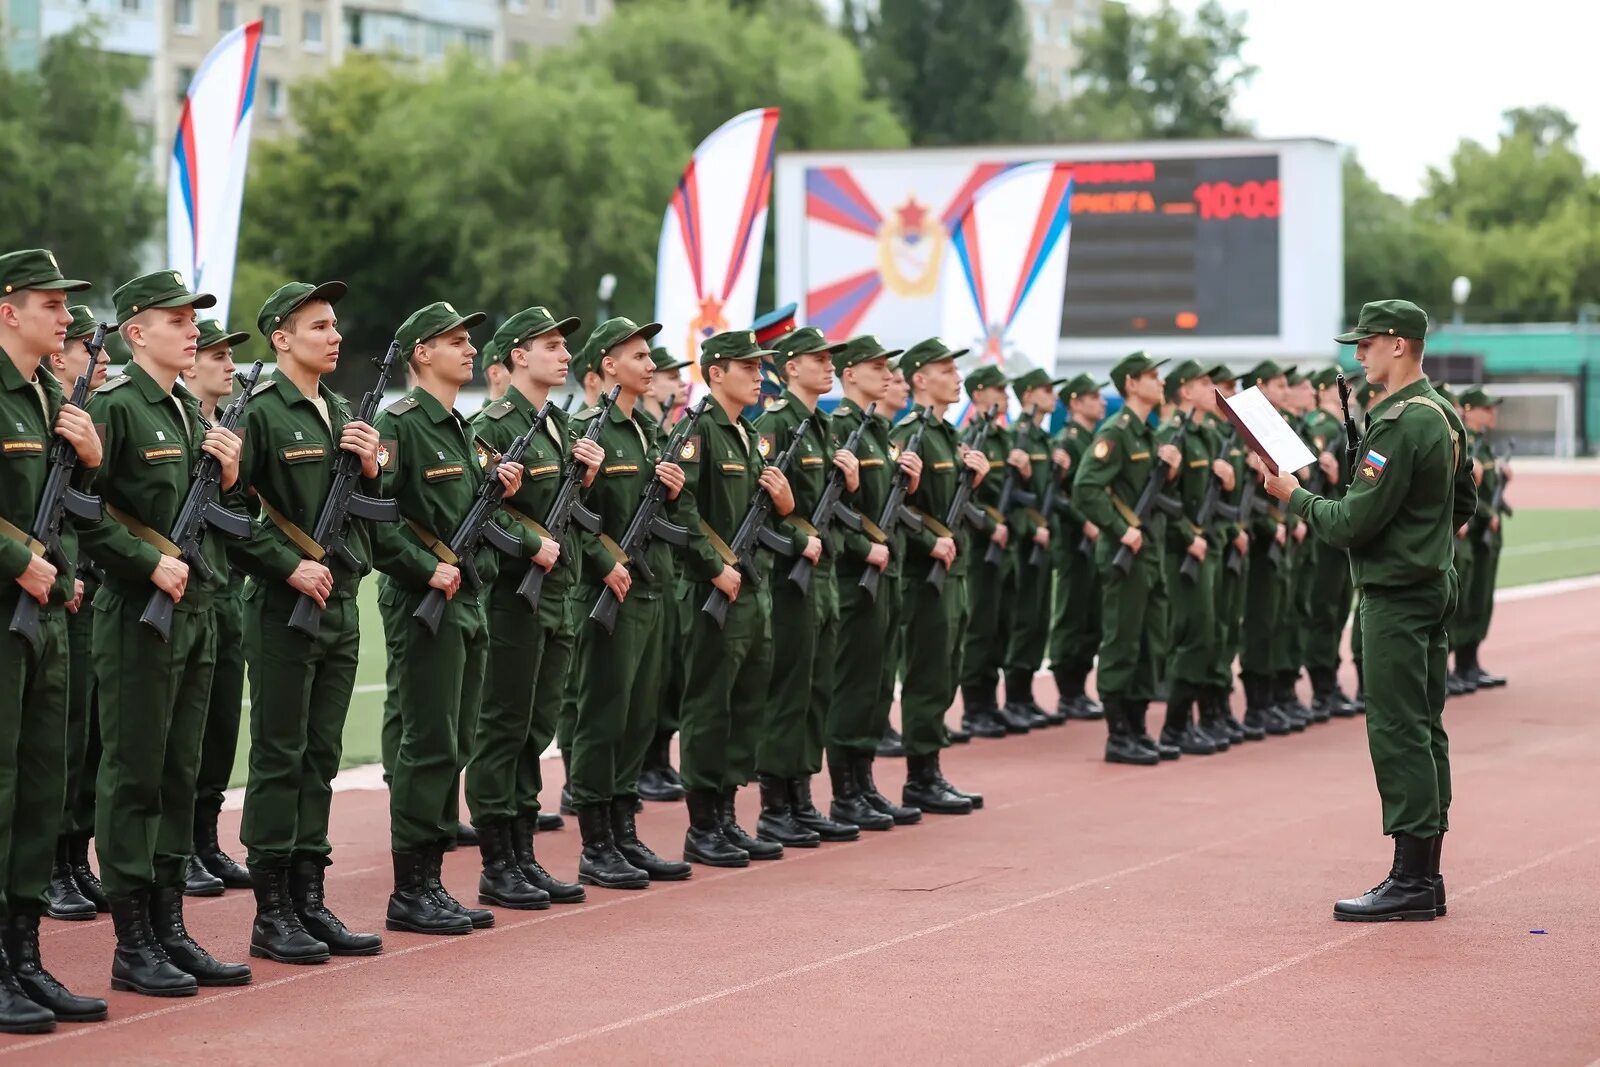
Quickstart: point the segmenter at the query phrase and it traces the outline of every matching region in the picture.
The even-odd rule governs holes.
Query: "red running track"
[[[1331,921],[1330,902],[1376,883],[1388,861],[1360,720],[1336,721],[1297,735],[1147,770],[1102,764],[1100,724],[1078,724],[952,750],[945,769],[960,785],[986,793],[987,808],[727,873],[698,868],[691,881],[632,893],[590,889],[590,904],[535,913],[499,911],[496,929],[446,939],[388,932],[383,956],[299,968],[256,960],[254,985],[171,1002],[111,993],[111,1022],[0,1040],[0,1063],[375,1063],[781,1063],[1028,1064],[1068,1060],[1110,1063],[1588,1063],[1600,1056],[1599,824],[1594,817],[1600,749],[1592,654],[1600,645],[1600,588],[1501,604],[1486,659],[1513,684],[1450,704],[1457,800],[1445,853],[1451,915],[1433,923],[1349,925]],[[337,794],[331,901],[357,928],[380,929],[389,875],[383,792]],[[73,988],[106,994],[112,933],[107,919],[46,925],[45,959]],[[220,955],[244,960],[253,905],[246,892],[190,904],[191,928]],[[679,807],[652,805],[640,820],[645,840],[673,853],[686,823]],[[571,876],[579,843],[573,829],[538,838],[546,865]],[[447,860],[446,881],[463,900],[473,897],[476,856],[458,851]],[[879,784],[899,786],[901,767],[885,760]]]

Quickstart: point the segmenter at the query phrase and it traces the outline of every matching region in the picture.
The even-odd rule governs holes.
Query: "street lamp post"
[[[1461,327],[1464,322],[1464,307],[1470,295],[1471,289],[1471,280],[1465,276],[1458,276],[1452,281],[1451,290],[1454,307],[1453,327]]]
[[[611,316],[611,301],[616,289],[617,282],[616,275],[607,272],[600,277],[597,288],[597,323],[607,321]]]

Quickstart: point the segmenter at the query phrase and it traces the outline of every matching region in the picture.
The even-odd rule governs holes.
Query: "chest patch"
[[[160,462],[182,458],[184,454],[182,446],[170,445],[157,445],[144,448],[141,452],[142,458],[147,462]]]
[[[602,472],[606,475],[638,473],[639,469],[639,464],[626,463],[604,465]]]
[[[35,438],[25,438],[23,439],[12,439],[4,441],[0,448],[5,456],[22,455],[35,455],[44,453],[44,446],[43,441]]]
[[[424,477],[427,482],[433,482],[456,478],[462,476],[465,472],[465,465],[461,463],[449,463],[424,469]]]
[[[745,471],[745,464],[737,462],[721,462],[720,469],[725,473],[740,473]]]
[[[538,466],[527,468],[524,475],[525,479],[529,479],[545,477],[554,474],[560,470],[560,463],[546,463]]]
[[[287,446],[279,451],[283,460],[290,463],[325,457],[326,453],[325,447],[319,444]]]
[[[932,464],[932,469],[936,471],[947,470],[953,469],[954,465],[953,461],[937,461]]]
[[[1381,477],[1386,466],[1387,458],[1381,454],[1369,449],[1362,461],[1358,472],[1361,477],[1369,482],[1376,483]]]

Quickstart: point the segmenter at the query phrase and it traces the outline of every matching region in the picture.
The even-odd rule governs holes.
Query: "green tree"
[[[112,290],[136,271],[141,246],[150,238],[158,218],[159,200],[150,172],[148,141],[127,113],[123,95],[144,81],[143,65],[138,60],[99,52],[93,33],[79,32],[50,39],[35,73],[0,68],[0,183],[7,211],[0,213],[0,248],[46,247],[53,251],[67,273],[97,283],[89,298],[99,307],[108,309]]]
[[[1454,258],[1452,236],[1441,223],[1421,217],[1410,204],[1382,189],[1362,168],[1353,151],[1345,156],[1343,167],[1344,293],[1346,322],[1355,323],[1362,303],[1391,296],[1404,296],[1437,310],[1441,293],[1447,302]]]
[[[1167,0],[1148,14],[1133,10],[1126,4],[1109,0],[1103,6],[1098,24],[1086,29],[1077,39],[1079,60],[1073,76],[1077,87],[1072,100],[1049,109],[1041,115],[1041,133],[1048,138],[1064,140],[1108,140],[1222,137],[1249,133],[1250,127],[1233,112],[1237,95],[1257,71],[1240,55],[1247,38],[1244,13],[1231,14],[1216,0],[1206,0],[1189,20]]]

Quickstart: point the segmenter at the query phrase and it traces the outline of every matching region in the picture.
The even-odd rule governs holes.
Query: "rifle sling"
[[[955,534],[946,525],[920,509],[910,508],[914,513],[918,515],[926,529],[934,533],[936,537],[954,538]]]
[[[1108,487],[1106,492],[1114,508],[1117,512],[1130,527],[1137,528],[1142,527],[1142,521],[1135,511],[1123,501],[1114,489]]]
[[[545,526],[510,504],[503,501],[501,507],[507,514],[525,528],[531,530],[543,540],[550,539],[552,535]]]
[[[447,543],[441,540],[423,525],[408,516],[403,516],[405,523],[419,539],[424,547],[442,562],[455,566],[460,565],[460,559]]]
[[[321,563],[326,555],[325,550],[312,537],[258,493],[257,498],[270,521],[294,544],[307,559]]]
[[[710,543],[713,549],[726,566],[737,566],[739,561],[731,548],[716,532],[702,516],[699,521],[700,529]]]
[[[43,556],[46,547],[30,535],[0,516],[0,534],[25,546],[36,556]]]
[[[603,533],[598,535],[598,539],[616,563],[626,565],[628,561],[628,555],[614,539],[607,534]]]
[[[815,536],[820,536],[819,531],[806,519],[797,515],[792,514],[785,520],[808,537]]]
[[[862,531],[876,544],[887,544],[888,538],[884,531],[872,520],[867,515],[862,515]]]
[[[106,502],[103,506],[106,514],[125,528],[136,537],[154,547],[164,555],[176,558],[182,555],[181,549],[164,535],[143,523],[131,515]]]

